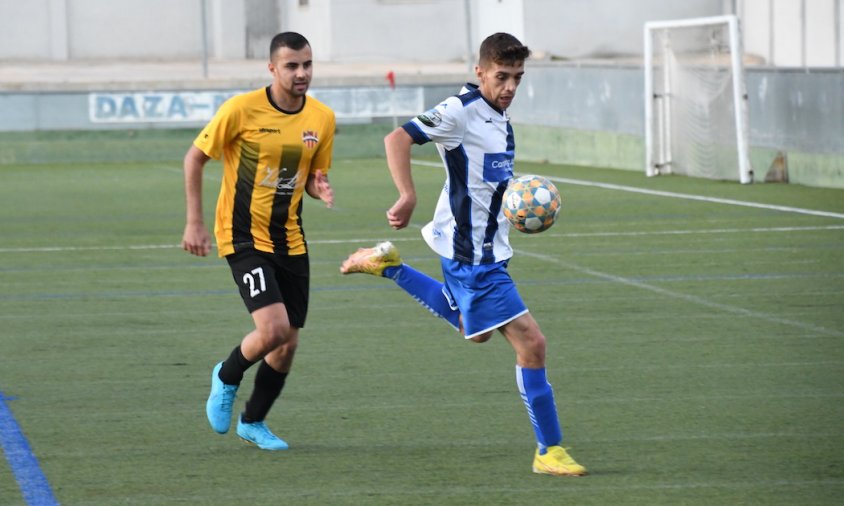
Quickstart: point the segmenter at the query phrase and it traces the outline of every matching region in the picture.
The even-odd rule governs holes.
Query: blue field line
[[[28,506],[50,506],[59,504],[28,443],[6,402],[13,399],[5,396],[0,390],[0,444],[10,468],[20,488],[24,500]]]
[[[48,293],[39,293],[19,295],[0,295],[0,301],[36,301],[59,300],[107,300],[141,298],[200,297],[237,296],[236,289],[217,289],[215,290],[197,290],[133,291]],[[819,272],[815,273],[780,273],[697,275],[668,275],[637,277],[630,277],[626,279],[637,282],[670,283],[681,282],[756,281],[772,280],[821,279],[826,280],[844,278],[844,272]],[[605,279],[591,277],[579,278],[552,278],[546,277],[539,279],[521,279],[518,285],[550,285],[557,286],[611,283]],[[310,292],[346,292],[392,290],[394,285],[389,284],[379,285],[340,284],[336,285],[312,286]]]
[[[197,297],[212,296],[238,297],[237,288],[229,289],[205,290],[165,291],[135,291],[113,292],[80,292],[58,293],[39,293],[20,295],[0,295],[0,301],[36,301],[59,300],[106,300],[140,298]],[[333,285],[335,286],[311,287],[310,292],[335,291],[358,291],[391,289],[391,285],[377,286],[343,285]]]

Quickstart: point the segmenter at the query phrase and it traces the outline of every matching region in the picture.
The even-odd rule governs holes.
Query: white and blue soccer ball
[[[511,180],[503,196],[503,212],[514,228],[518,231],[531,234],[545,231],[555,223],[561,210],[562,202],[559,191],[553,183],[544,177],[535,175],[525,175]]]

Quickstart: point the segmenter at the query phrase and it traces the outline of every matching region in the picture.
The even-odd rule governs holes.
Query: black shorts
[[[274,303],[284,303],[291,327],[303,328],[307,315],[309,295],[309,259],[307,254],[293,256],[273,254],[252,249],[248,249],[225,256],[246,307],[250,313]]]

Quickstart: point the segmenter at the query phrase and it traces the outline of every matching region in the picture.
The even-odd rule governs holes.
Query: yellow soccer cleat
[[[374,248],[363,248],[359,249],[348,257],[343,263],[340,268],[341,274],[360,273],[364,273],[379,276],[383,276],[384,269],[388,267],[401,265],[402,262],[397,248],[389,241],[378,243]]]
[[[553,446],[548,448],[544,455],[540,455],[537,449],[533,463],[533,472],[540,474],[548,474],[558,476],[582,476],[587,473],[586,469],[580,465],[560,446]]]

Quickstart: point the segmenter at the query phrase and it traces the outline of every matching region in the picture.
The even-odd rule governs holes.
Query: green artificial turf
[[[562,182],[574,180],[844,214],[844,191],[771,184],[743,185],[678,177],[646,178],[639,173],[517,162],[517,171],[556,177],[565,202],[559,224],[537,236],[510,233],[516,253],[509,269],[548,340],[548,368],[570,453],[591,472],[586,478],[557,478],[532,474],[533,432],[515,384],[513,351],[499,334],[483,346],[467,342],[387,280],[364,275],[340,276],[338,266],[350,252],[383,239],[395,240],[406,262],[439,278],[437,258],[422,241],[418,230],[430,217],[443,180],[443,169],[421,165],[413,169],[420,200],[411,228],[397,232],[387,226],[384,213],[396,196],[382,157],[359,158],[340,149],[330,175],[338,203],[334,211],[308,200],[303,218],[311,249],[312,301],[292,375],[266,423],[291,445],[289,452],[265,452],[212,432],[203,415],[211,371],[252,325],[223,259],[192,257],[178,248],[185,219],[179,157],[134,161],[3,165],[0,169],[0,389],[58,501],[63,505],[280,504],[578,504],[583,505],[654,504],[837,504],[844,492],[844,219]],[[0,504],[24,505],[22,486],[11,473],[19,457],[0,458]],[[205,171],[205,211],[210,225],[221,169],[215,161]],[[235,408],[240,409],[251,386],[251,369]],[[378,145],[380,133],[354,141]]]

